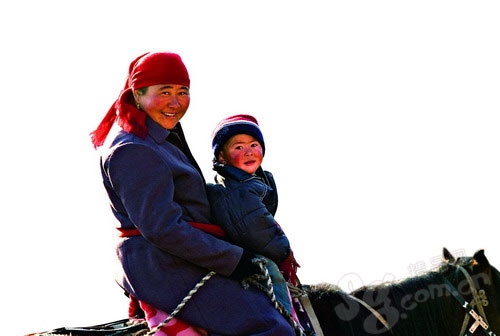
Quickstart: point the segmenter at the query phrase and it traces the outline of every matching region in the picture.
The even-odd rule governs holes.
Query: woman
[[[260,271],[251,261],[253,254],[195,227],[196,223],[209,224],[211,215],[203,177],[187,146],[179,122],[186,112],[190,102],[188,73],[180,57],[172,53],[148,53],[135,59],[129,67],[129,76],[124,89],[92,136],[94,147],[101,146],[115,120],[122,129],[112,141],[109,148],[101,158],[102,177],[110,200],[113,213],[119,222],[120,240],[117,250],[122,272],[118,281],[121,286],[139,300],[165,312],[171,312],[203,276],[212,271],[217,272],[193,297],[177,316],[180,320],[205,329],[212,335],[294,335],[293,331],[284,318],[273,308],[269,299],[262,293],[254,289],[244,290],[239,282],[244,278]]]

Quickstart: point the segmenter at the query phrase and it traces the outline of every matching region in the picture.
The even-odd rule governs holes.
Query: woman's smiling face
[[[254,174],[261,164],[263,159],[263,152],[261,144],[252,136],[245,134],[237,134],[229,139],[224,146],[218,157],[219,162],[236,167],[250,174]]]
[[[149,117],[166,129],[172,129],[185,114],[189,106],[190,100],[189,87],[183,85],[173,84],[161,84],[148,87],[145,93],[143,93],[139,90],[134,90],[134,97],[136,101]]]

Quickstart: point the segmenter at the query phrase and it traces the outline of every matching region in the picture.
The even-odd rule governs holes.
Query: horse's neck
[[[389,324],[393,326],[392,330],[395,335],[434,335],[438,336],[451,335],[458,335],[466,311],[462,312],[446,288],[444,284],[439,281],[440,275],[425,274],[426,275],[388,284],[362,288],[352,293],[369,304],[385,317]]]

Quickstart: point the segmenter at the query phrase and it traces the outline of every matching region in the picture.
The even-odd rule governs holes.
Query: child
[[[214,154],[214,169],[218,174],[216,178],[216,184],[208,184],[207,191],[214,220],[226,233],[229,240],[233,243],[269,259],[266,266],[271,276],[276,297],[291,314],[292,310],[286,282],[276,264],[281,264],[285,277],[292,282],[296,280],[295,273],[298,266],[291,253],[289,241],[274,218],[277,208],[278,198],[274,181],[272,174],[262,170],[261,165],[265,151],[265,146],[263,137],[256,119],[249,115],[235,115],[222,120],[213,131],[212,147]]]

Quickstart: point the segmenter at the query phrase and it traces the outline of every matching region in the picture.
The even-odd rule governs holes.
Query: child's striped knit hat
[[[217,125],[212,134],[212,149],[214,153],[214,157],[217,158],[225,143],[233,136],[239,134],[245,134],[253,136],[261,144],[263,151],[263,155],[265,152],[265,146],[264,139],[256,119],[252,115],[239,114],[224,119]]]

